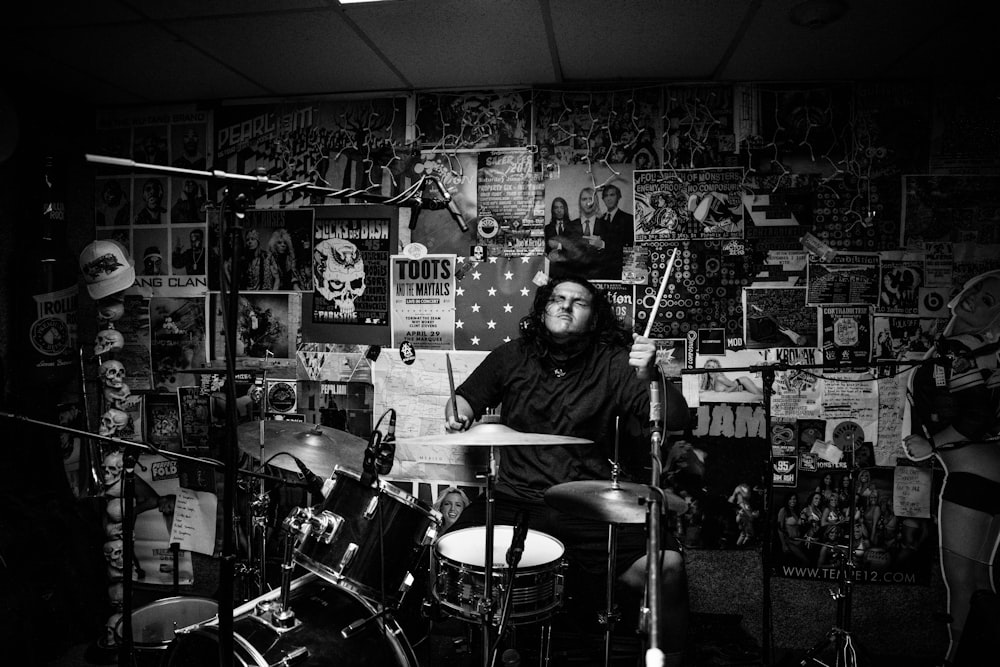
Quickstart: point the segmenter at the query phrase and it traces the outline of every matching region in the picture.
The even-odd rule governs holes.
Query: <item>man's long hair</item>
[[[631,332],[617,317],[605,292],[600,290],[584,278],[573,276],[564,276],[554,279],[550,279],[548,283],[539,287],[536,291],[532,307],[528,315],[520,320],[521,341],[542,357],[546,357],[553,347],[553,339],[544,322],[546,308],[556,286],[566,282],[576,283],[584,287],[592,297],[591,328],[588,335],[591,343],[602,343],[609,346],[629,346],[631,342]]]

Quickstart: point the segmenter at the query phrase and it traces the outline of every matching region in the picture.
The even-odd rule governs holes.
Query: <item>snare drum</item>
[[[432,562],[433,595],[444,612],[465,620],[479,622],[481,615],[481,603],[485,594],[485,527],[471,527],[450,532],[442,536],[435,546],[435,557]],[[549,617],[562,603],[565,565],[563,544],[557,539],[539,531],[527,530],[523,554],[515,574],[510,601],[509,622],[515,625],[540,621]],[[513,526],[500,525],[494,527],[492,590],[494,623],[498,623],[507,584],[508,572],[506,553],[512,541]]]
[[[294,557],[299,564],[328,581],[353,591],[362,596],[381,603],[384,595],[387,604],[399,602],[412,583],[412,573],[419,564],[426,547],[435,540],[441,521],[440,513],[418,499],[380,479],[375,487],[362,484],[358,473],[338,467],[334,471],[332,488],[322,504],[316,508],[299,508],[290,518],[291,526],[298,531]],[[381,584],[384,573],[384,592]]]

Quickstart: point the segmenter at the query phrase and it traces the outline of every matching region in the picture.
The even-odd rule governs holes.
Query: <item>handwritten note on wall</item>
[[[920,518],[929,518],[931,504],[932,470],[910,466],[897,466],[894,470],[893,510],[896,516]]]
[[[170,543],[178,542],[180,549],[210,555],[214,552],[215,542],[217,498],[213,493],[193,491],[182,487],[177,492],[170,538]]]

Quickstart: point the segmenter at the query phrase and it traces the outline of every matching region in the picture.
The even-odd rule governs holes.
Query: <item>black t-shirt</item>
[[[648,431],[641,426],[648,422],[649,408],[648,384],[636,377],[635,369],[628,365],[629,349],[598,344],[589,347],[563,364],[540,360],[521,340],[514,340],[493,350],[456,391],[468,400],[478,418],[486,409],[502,405],[502,422],[512,429],[524,433],[543,433],[591,439],[592,444],[503,446],[496,448],[500,462],[496,488],[497,492],[532,500],[541,500],[546,489],[553,485],[569,481],[611,478],[610,460],[614,455],[615,417],[620,416],[620,452],[623,458],[641,448]]]

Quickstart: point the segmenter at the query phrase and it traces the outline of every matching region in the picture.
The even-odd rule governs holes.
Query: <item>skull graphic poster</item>
[[[364,327],[370,335],[372,327],[387,328],[389,323],[389,259],[396,246],[398,212],[390,207],[353,206],[318,207],[314,226],[312,264],[314,280],[312,319],[314,324],[349,324]]]
[[[449,350],[453,348],[455,320],[455,269],[456,257],[452,255],[427,255],[420,258],[412,258],[405,256],[393,256],[391,263],[391,279],[393,302],[392,346],[397,347],[405,342],[422,349]]]

